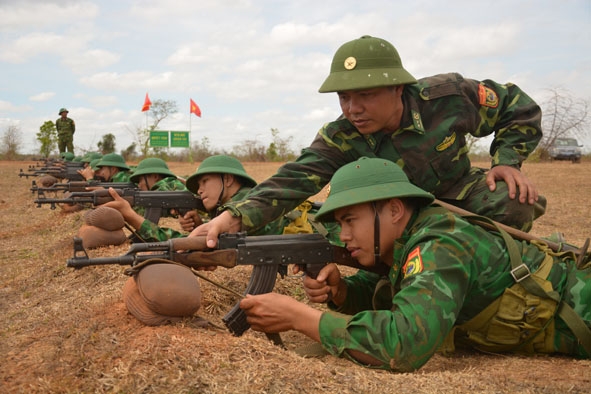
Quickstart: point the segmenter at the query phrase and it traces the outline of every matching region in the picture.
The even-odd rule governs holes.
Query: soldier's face
[[[388,131],[394,131],[399,128],[403,110],[403,106],[401,96],[403,90],[403,86],[397,86],[393,87],[381,87],[369,89],[357,90],[351,90],[338,92],[339,102],[344,115],[357,129],[362,134],[370,134],[381,130]]]
[[[113,167],[107,166],[103,166],[98,168],[95,172],[95,179],[100,179],[100,180],[105,182],[110,181],[113,175]]]
[[[220,174],[203,174],[198,180],[198,188],[197,193],[201,198],[204,206],[206,210],[210,211],[216,207],[219,198],[222,191],[222,179]],[[221,201],[222,204],[226,201]]]
[[[336,210],[334,216],[341,227],[340,240],[346,244],[347,249],[356,260],[363,266],[372,266],[375,264],[374,251],[374,227],[376,212],[373,205],[369,203],[364,203],[341,208]],[[392,223],[392,215],[389,204],[385,204],[377,208],[380,224],[380,259],[387,264],[392,264],[394,240],[398,238],[405,228],[399,224]]]

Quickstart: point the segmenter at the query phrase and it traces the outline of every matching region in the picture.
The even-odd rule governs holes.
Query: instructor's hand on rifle
[[[241,229],[241,218],[232,216],[229,211],[225,211],[207,223],[202,224],[193,230],[189,235],[189,237],[196,236],[206,236],[207,247],[212,249],[216,248],[219,235],[223,233],[238,233]]]
[[[303,281],[303,286],[309,301],[317,303],[325,303],[330,300],[337,305],[342,305],[346,297],[347,289],[345,282],[341,279],[341,274],[336,264],[331,263],[322,268],[315,279],[304,274]],[[294,274],[300,273],[300,267],[295,265],[293,269]]]
[[[517,194],[517,188],[519,191],[519,199],[520,203],[524,203],[527,201],[532,206],[538,199],[538,191],[535,185],[518,169],[505,165],[498,165],[489,170],[486,177],[486,181],[490,191],[494,191],[496,188],[496,181],[503,181],[507,184],[509,197],[514,200]]]

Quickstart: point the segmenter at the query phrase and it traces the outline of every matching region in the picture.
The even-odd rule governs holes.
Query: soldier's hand
[[[200,236],[205,235],[207,238],[207,248],[216,248],[219,235],[224,232],[233,233],[239,232],[241,227],[241,217],[233,217],[228,211],[224,211],[218,216],[206,223],[200,225],[189,234],[189,237],[194,236]]]
[[[538,191],[536,187],[522,172],[515,168],[504,165],[492,167],[487,174],[486,181],[490,191],[494,191],[496,188],[496,181],[503,181],[507,184],[509,196],[511,199],[515,199],[517,195],[517,191],[519,191],[519,201],[522,203],[528,202],[532,206],[538,199]]]
[[[90,166],[88,166],[80,170],[77,170],[77,173],[81,175],[85,180],[93,179],[94,175],[94,172]]]
[[[187,232],[190,232],[203,223],[202,219],[196,211],[192,210],[187,212],[184,216],[179,216],[178,219],[180,225],[183,230]]]
[[[306,275],[303,278],[303,286],[309,301],[317,303],[324,303],[330,300],[339,306],[343,302],[346,296],[346,284],[342,281],[340,272],[336,264],[329,264],[322,268],[315,279]],[[299,266],[294,266],[294,273],[299,272]]]

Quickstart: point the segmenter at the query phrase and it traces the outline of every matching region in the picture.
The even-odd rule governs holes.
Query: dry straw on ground
[[[232,296],[202,281],[203,303],[198,315],[213,324],[203,328],[198,320],[189,320],[172,326],[145,327],[127,313],[121,298],[121,290],[126,277],[121,266],[91,267],[76,271],[65,267],[66,259],[72,256],[72,238],[83,223],[83,211],[65,214],[47,207],[35,208],[29,188],[32,181],[17,176],[18,170],[34,163],[0,162],[0,214],[2,218],[0,233],[0,393],[63,393],[86,392],[109,393],[253,393],[313,393],[320,392],[367,393],[591,393],[591,362],[561,357],[526,357],[472,353],[461,353],[448,358],[436,355],[419,371],[409,374],[398,374],[362,368],[347,361],[329,356],[319,359],[303,359],[292,351],[310,342],[296,332],[282,335],[289,350],[283,350],[271,344],[264,335],[250,331],[241,337],[234,337],[223,328],[221,318],[237,300]],[[591,234],[589,203],[591,192],[591,163],[574,164],[564,163],[526,164],[523,169],[538,185],[549,202],[548,213],[535,224],[534,235],[547,235],[559,228],[568,240],[579,245]],[[248,267],[230,270],[220,269],[208,275],[228,286],[242,290],[251,272]],[[302,299],[302,292],[298,278],[279,279],[275,290]],[[276,164],[246,163],[247,171],[259,181],[275,171]],[[125,245],[92,251],[92,256],[112,256],[124,253],[128,249]],[[181,176],[192,173],[197,165],[171,163],[171,169]]]

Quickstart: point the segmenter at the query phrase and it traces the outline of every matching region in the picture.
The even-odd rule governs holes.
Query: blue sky
[[[387,39],[397,47],[406,69],[417,78],[455,70],[470,78],[516,83],[541,104],[548,98],[548,89],[563,89],[576,98],[591,100],[591,0],[499,1],[492,2],[419,0],[411,1],[292,0],[288,1],[254,0],[96,1],[0,0],[0,133],[13,124],[22,131],[23,154],[39,150],[35,135],[46,120],[57,120],[59,107],[67,107],[78,126],[74,141],[77,152],[93,150],[106,132],[115,134],[118,151],[134,142],[134,130],[146,126],[146,115],[140,111],[147,91],[151,99],[174,100],[180,112],[162,122],[160,130],[191,130],[193,142],[207,136],[212,147],[228,150],[246,140],[256,140],[266,145],[271,139],[270,128],[277,128],[283,138],[291,138],[296,149],[309,145],[321,125],[340,115],[336,94],[318,94],[318,89],[328,73],[332,56],[340,44],[367,34]],[[189,114],[190,97],[202,108],[202,118]],[[583,141],[586,151],[591,151],[591,141]]]

